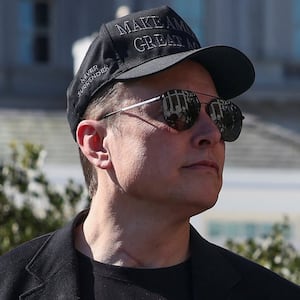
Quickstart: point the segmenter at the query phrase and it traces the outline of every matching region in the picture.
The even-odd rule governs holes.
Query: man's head
[[[210,73],[217,88],[218,95],[225,99],[230,99],[246,91],[252,84],[254,80],[254,69],[247,57],[238,50],[227,46],[214,46],[201,48],[200,44],[195,35],[190,28],[171,8],[166,6],[135,13],[102,25],[98,34],[88,51],[77,74],[69,87],[67,95],[68,105],[67,113],[72,135],[75,139],[77,126],[91,100],[97,92],[103,90],[108,85],[117,81],[125,81],[157,73],[170,67],[188,58],[196,61],[203,65]]]
[[[237,96],[249,88],[254,80],[253,66],[246,56],[236,49],[224,46],[200,47],[199,43],[189,27],[174,11],[167,7],[163,7],[137,13],[111,22],[101,27],[99,35],[92,44],[80,68],[68,90],[68,118],[73,136],[80,145],[82,162],[91,196],[97,192],[96,169],[102,169],[122,193],[138,198],[143,194],[145,198],[161,200],[171,198],[176,202],[188,198],[191,203],[198,203],[199,194],[205,192],[201,204],[195,211],[204,210],[214,204],[222,184],[222,174],[224,159],[224,140],[233,141],[239,134],[236,129],[241,121],[241,116],[235,106],[223,100],[213,100],[218,96],[227,99]],[[145,106],[139,104],[146,100]]]

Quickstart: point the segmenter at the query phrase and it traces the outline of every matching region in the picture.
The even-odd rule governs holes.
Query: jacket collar
[[[191,245],[192,263],[193,281],[194,299],[223,299],[241,279],[239,274],[222,254],[224,249],[210,243],[201,237],[197,231],[191,226],[191,237],[190,241]]]

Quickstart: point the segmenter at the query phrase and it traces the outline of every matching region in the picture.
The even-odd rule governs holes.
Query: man
[[[216,203],[222,184],[225,143],[235,141],[240,133],[243,117],[239,108],[228,99],[238,96],[249,88],[254,80],[253,66],[246,56],[236,49],[224,46],[202,48],[188,25],[170,7],[161,7],[132,14],[103,25],[68,90],[68,118],[72,133],[79,146],[82,165],[91,200],[90,210],[80,213],[75,220],[64,228],[24,244],[2,257],[0,261],[1,284],[0,299],[121,299],[273,299],[300,299],[300,288],[273,273],[249,261],[204,240],[189,224],[190,217],[211,208]]]

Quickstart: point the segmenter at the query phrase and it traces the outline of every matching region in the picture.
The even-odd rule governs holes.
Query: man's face
[[[180,132],[169,127],[164,121],[160,100],[153,103],[144,105],[121,113],[117,115],[117,129],[112,129],[109,133],[109,152],[111,156],[112,164],[111,175],[124,196],[128,199],[132,199],[134,203],[145,204],[149,207],[169,210],[183,216],[190,216],[201,212],[213,206],[216,201],[222,185],[222,177],[225,147],[219,131],[205,111],[205,104],[202,104],[198,119],[190,129]],[[125,97],[133,102],[128,102],[121,107],[159,95],[169,90],[175,89],[190,90],[195,92],[201,102],[209,102],[212,97],[200,95],[200,93],[216,96],[216,88],[208,72],[198,63],[191,61],[185,61],[161,73],[143,78],[129,85]]]

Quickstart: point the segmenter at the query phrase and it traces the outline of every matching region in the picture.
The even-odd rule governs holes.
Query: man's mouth
[[[203,160],[199,161],[189,164],[185,166],[184,167],[184,168],[195,169],[212,169],[219,173],[219,167],[215,162],[208,160]]]

